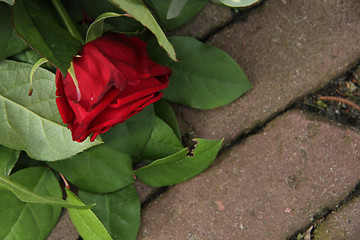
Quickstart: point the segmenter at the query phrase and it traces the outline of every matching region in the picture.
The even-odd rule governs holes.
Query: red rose
[[[57,70],[56,75],[57,97],[56,102],[61,116],[65,124],[67,124],[72,133],[72,137],[74,141],[83,142],[90,134],[92,142],[100,134],[105,132],[115,125],[124,121],[142,110],[147,106],[155,102],[160,99],[162,95],[159,91],[165,89],[168,85],[168,81],[171,71],[168,67],[158,65],[150,60],[146,51],[147,44],[136,37],[128,37],[122,34],[107,34],[107,35],[85,44],[79,56],[74,57],[73,62],[75,74],[78,84],[77,88],[69,72],[64,79],[61,72]]]

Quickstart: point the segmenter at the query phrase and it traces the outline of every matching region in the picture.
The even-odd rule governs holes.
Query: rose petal
[[[56,87],[57,103],[62,119],[68,126],[72,133],[73,140],[81,142],[91,135],[91,141],[94,141],[98,135],[109,130],[113,126],[126,120],[141,111],[147,106],[159,100],[163,94],[158,92],[164,89],[168,86],[168,81],[171,71],[168,67],[161,66],[149,60],[146,50],[147,44],[136,37],[128,37],[122,34],[106,34],[106,35],[84,45],[79,57],[73,58],[73,64],[77,81],[81,95],[80,101],[77,100],[78,94],[73,80],[68,73],[64,79],[60,71],[57,69],[56,80]]]

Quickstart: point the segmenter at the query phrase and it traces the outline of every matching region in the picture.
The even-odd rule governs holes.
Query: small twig
[[[347,99],[341,98],[342,97],[328,96],[323,96],[319,97],[320,100],[329,101],[334,101],[343,103],[348,105],[352,107],[358,111],[360,112],[360,106],[355,103],[354,102]]]
[[[340,95],[346,97],[346,95],[341,92],[337,89],[334,90]]]

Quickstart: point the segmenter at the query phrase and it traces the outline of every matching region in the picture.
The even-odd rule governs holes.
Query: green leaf
[[[136,239],[137,234],[140,224],[140,202],[139,197],[133,184],[132,184],[119,191],[113,193],[103,194],[98,194],[90,193],[80,190],[79,191],[79,198],[86,203],[92,202],[96,202],[96,206],[92,210],[98,217],[107,229],[113,238],[117,240],[131,240]]]
[[[34,64],[41,58],[39,54],[30,48],[28,48],[23,51],[11,56],[7,59],[12,60],[19,62],[23,62],[28,63],[33,65]],[[44,64],[41,67],[46,69],[52,72],[56,72],[56,68],[48,62]]]
[[[0,239],[40,240],[45,239],[57,222],[61,212],[61,207],[39,204],[22,202],[10,191],[4,188],[0,188]],[[24,169],[13,174],[10,177],[11,182],[15,183],[24,187],[35,194],[43,196],[44,195],[51,196],[55,198],[62,198],[62,192],[59,184],[53,173],[48,169],[44,167],[34,167],[30,168]]]
[[[110,235],[104,226],[93,212],[91,209],[86,210],[68,209],[69,214],[72,222],[80,235],[83,239],[110,240],[112,239]],[[81,205],[79,204],[85,205],[81,200],[76,197],[76,195],[69,190],[65,188],[67,195],[67,201],[73,204]]]
[[[32,84],[34,75],[37,69],[43,64],[48,62],[49,61],[45,58],[40,58],[33,66],[30,72],[30,76],[29,77],[30,81],[30,85],[29,96],[31,96],[33,91],[33,89]]]
[[[222,140],[217,140],[195,139],[197,143],[194,150],[189,154],[187,149],[184,149],[172,155],[155,161],[147,166],[134,171],[135,175],[143,182],[153,187],[158,187],[174,185],[187,180],[199,174],[207,168],[214,160],[222,144]]]
[[[165,50],[172,60],[177,61],[175,51],[173,47],[166,37],[164,33],[149,10],[144,3],[140,0],[108,0],[129,14],[136,19],[151,31],[155,35],[160,46]]]
[[[175,134],[171,128],[162,120],[158,117],[155,117],[155,121],[153,130],[150,138],[147,144],[142,153],[142,159],[153,159],[153,160],[167,156],[177,152],[183,149],[183,147],[180,141]]]
[[[40,58],[33,66],[30,72],[30,82],[34,81],[33,80],[34,75],[37,69],[43,64],[47,63],[49,61],[45,58]]]
[[[73,56],[77,54],[82,45],[80,41],[73,37],[69,32],[62,28],[47,9],[53,10],[53,8],[47,6],[48,2],[38,1],[16,0],[13,10],[13,14],[14,24],[17,31],[22,37],[29,44],[44,57],[60,69],[64,76],[65,76],[72,60]]]
[[[154,102],[155,112],[156,116],[160,117],[161,119],[162,120],[171,127],[173,131],[180,141],[181,141],[181,135],[177,120],[175,115],[172,109],[166,101],[162,99],[160,99],[160,100],[155,103]]]
[[[186,4],[189,0],[172,0],[167,13],[167,19],[172,19],[178,17]]]
[[[21,51],[26,48],[26,44],[17,34],[13,26],[11,16],[11,7],[7,5],[4,3],[0,2],[0,56],[0,60],[2,60],[16,53]],[[10,2],[12,1],[7,1]]]
[[[92,207],[92,205],[86,206],[75,204],[70,204],[62,199],[63,198],[49,196],[45,196],[39,195],[29,190],[25,187],[12,181],[7,177],[1,174],[0,175],[0,186],[7,188],[9,190],[15,194],[21,201],[29,203],[34,203],[50,205],[62,207],[81,209],[88,209]]]
[[[222,3],[227,6],[234,7],[246,7],[251,5],[254,4],[260,0],[218,0]]]
[[[15,0],[0,0],[1,1],[6,3],[10,5],[13,5]]]
[[[114,12],[120,14],[124,14],[125,12],[117,7],[112,3],[108,1],[88,0],[80,0],[81,4],[81,8],[82,12],[93,19],[96,19],[100,15],[107,12]],[[108,18],[104,24],[104,29],[113,31],[118,32],[135,32],[139,31],[144,30],[144,26],[133,18]],[[71,7],[73,4],[71,2]]]
[[[13,168],[19,157],[20,153],[20,151],[12,149],[7,148],[1,145],[0,146],[0,174],[3,175],[8,176]]]
[[[72,141],[71,132],[63,124],[55,102],[55,87],[54,74],[46,70],[39,68],[35,75],[35,78],[33,83],[34,93],[30,98],[28,95],[29,85],[28,78],[32,65],[7,60],[0,62],[0,131],[1,133],[0,144],[10,148],[26,151],[30,157],[38,160],[53,161],[68,158],[90,147],[101,143],[98,139],[93,142],[87,140],[81,143]]]
[[[172,70],[172,74],[170,78],[170,84],[168,88],[164,90],[164,98],[170,101],[186,105],[194,108],[203,109],[209,109],[214,108],[228,104],[233,101],[246,92],[252,87],[246,76],[236,62],[227,54],[223,51],[213,46],[208,45],[190,37],[173,37],[169,39],[174,45],[178,54],[179,62],[174,62],[166,56],[156,44],[155,41],[151,41],[148,46],[148,52],[152,59],[159,64],[169,66]]]
[[[105,144],[94,147],[74,156],[74,157],[65,160],[48,163],[48,165],[64,175],[69,181],[78,187],[86,191],[103,193],[116,191],[134,182],[132,168],[132,160],[130,156],[122,153],[111,148]]]
[[[94,40],[102,36],[104,29],[103,30],[104,21],[105,19],[110,18],[125,16],[127,15],[123,14],[120,14],[112,12],[106,12],[108,13],[104,13],[97,17],[94,21],[89,27],[86,36],[86,42],[89,42]]]
[[[153,105],[148,105],[144,110],[130,118],[123,123],[119,124],[112,128],[108,131],[101,135],[106,145],[116,150],[126,154],[130,155],[136,159],[140,158],[140,154],[144,148],[150,137],[154,124],[154,119],[155,117]]]
[[[151,0],[153,6],[154,6],[155,10],[158,14],[161,21],[161,25],[166,29],[169,30],[173,30],[177,28],[186,23],[199,13],[206,5],[208,2],[208,0],[192,0],[187,2],[181,10],[181,12],[179,16],[175,18],[169,19],[167,19],[168,13],[170,10],[170,6],[172,2],[169,0],[166,1],[162,0]],[[179,2],[185,0],[176,0]]]

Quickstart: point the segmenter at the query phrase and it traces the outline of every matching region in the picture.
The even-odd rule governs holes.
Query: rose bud
[[[68,73],[65,78],[58,69],[56,73],[56,93],[57,97],[56,101],[59,111],[64,123],[67,124],[72,133],[72,137],[74,141],[82,142],[90,135],[92,134],[90,141],[94,141],[98,135],[105,132],[117,124],[122,122],[141,111],[147,106],[159,100],[163,94],[158,91],[165,89],[168,85],[168,79],[171,73],[171,69],[167,67],[158,65],[150,60],[146,52],[147,44],[137,37],[128,37],[123,34],[107,34],[91,42],[86,43],[78,56],[74,57],[72,64],[76,79],[72,79],[71,74]]]

